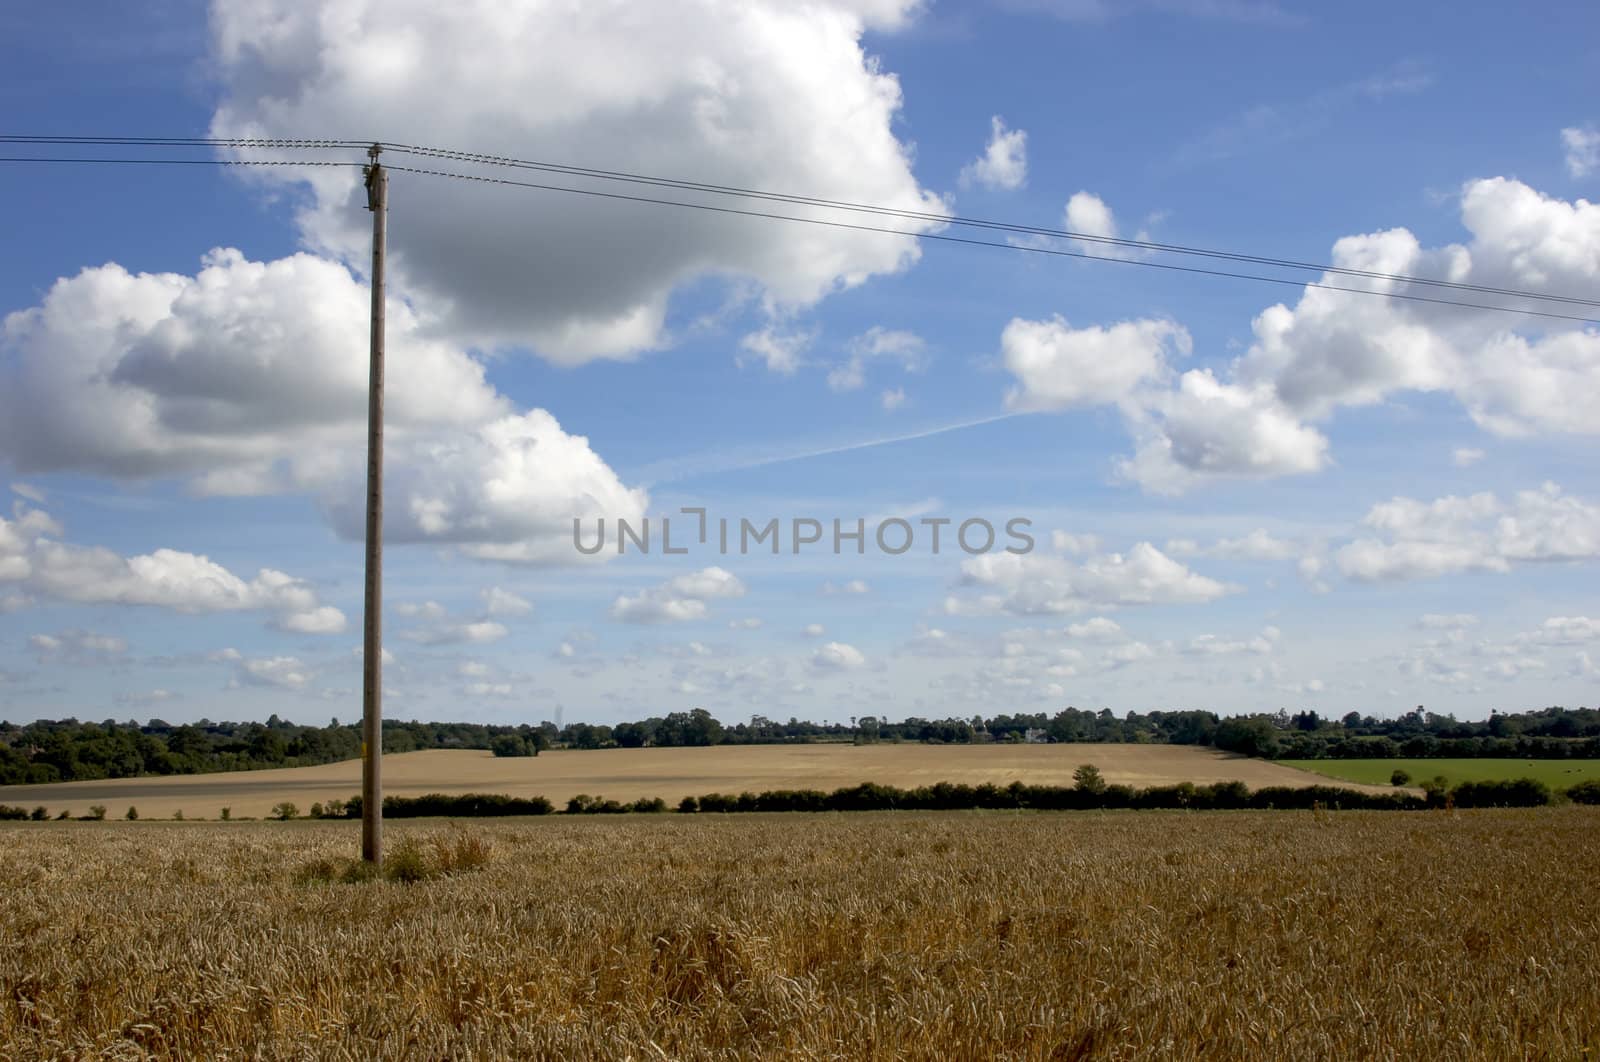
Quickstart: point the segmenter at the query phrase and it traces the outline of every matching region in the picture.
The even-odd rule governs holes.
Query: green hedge
[[[1404,792],[1370,792],[1334,785],[1250,788],[1238,781],[1198,785],[1189,783],[1141,788],[1113,784],[1098,790],[1014,782],[1008,785],[942,783],[909,789],[868,782],[833,790],[791,789],[684,797],[675,807],[679,813],[816,812],[833,811],[1014,809],[1037,810],[1185,809],[1200,810],[1305,810],[1318,806],[1346,810],[1419,810],[1452,804],[1460,808],[1545,806],[1559,799],[1544,783],[1530,779],[1463,783],[1449,790],[1431,788],[1424,797]],[[384,807],[388,817],[545,815],[556,810],[548,799],[477,794],[453,795],[431,794],[416,798],[386,797]],[[567,802],[565,814],[659,813],[668,810],[664,800],[644,798],[630,802],[580,794]],[[1576,803],[1600,804],[1600,782],[1589,781],[1574,785],[1562,795]],[[347,817],[360,818],[361,798],[353,796],[343,807]]]
[[[1527,807],[1547,805],[1552,802],[1552,794],[1547,785],[1541,781],[1525,778],[1510,780],[1463,782],[1450,791],[1450,798],[1457,807],[1467,808],[1484,807]]]
[[[1238,781],[1199,785],[1188,783],[1140,788],[1114,784],[1095,791],[1065,786],[1030,785],[1016,781],[1006,786],[942,783],[909,789],[869,783],[832,790],[794,789],[683,797],[676,807],[679,813],[816,812],[833,811],[1015,809],[1039,810],[1178,809],[1214,810],[1334,808],[1348,810],[1419,810],[1452,804],[1461,808],[1546,806],[1560,799],[1542,782],[1531,779],[1462,783],[1449,790],[1433,789],[1421,797],[1401,792],[1368,792],[1332,785],[1251,789]],[[432,794],[415,797],[386,796],[383,811],[388,818],[525,816],[554,814],[555,806],[545,797],[518,798],[500,794]],[[657,797],[626,802],[581,794],[567,802],[565,814],[662,813],[668,805]],[[1560,794],[1573,803],[1600,805],[1600,780],[1577,782]],[[342,804],[329,804],[347,818],[360,818],[363,801],[356,795]],[[25,808],[0,804],[0,820],[21,820],[31,817]]]
[[[1269,787],[1252,792],[1240,781],[1197,786],[1189,783],[1140,789],[1114,784],[1096,792],[1073,787],[1033,785],[1015,782],[1007,786],[943,783],[910,789],[867,783],[826,792],[819,790],[776,790],[759,793],[709,794],[680,802],[680,813],[813,811],[1016,809],[1042,810],[1311,808],[1314,804],[1352,808],[1395,810],[1427,808],[1427,799],[1400,793],[1371,794],[1335,786]]]
[[[383,813],[386,818],[453,817],[501,817],[551,814],[555,810],[553,804],[545,797],[518,798],[500,794],[444,794],[432,793],[413,798],[388,796],[383,800]],[[357,794],[344,803],[344,815],[348,818],[360,818],[362,813],[362,798]]]
[[[1600,804],[1600,780],[1587,780],[1575,784],[1565,790],[1565,795],[1571,802],[1591,805]]]

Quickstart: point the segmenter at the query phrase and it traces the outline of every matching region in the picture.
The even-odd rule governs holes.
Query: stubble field
[[[487,751],[433,750],[385,756],[383,770],[386,795],[475,792],[547,797],[558,805],[581,793],[623,800],[660,797],[674,804],[684,796],[791,788],[831,789],[869,782],[910,788],[939,782],[1072,785],[1074,768],[1085,763],[1097,765],[1109,783],[1140,786],[1241,781],[1252,787],[1326,784],[1325,778],[1281,765],[1194,746],[1105,744],[939,746],[920,744],[814,744],[551,751],[533,758],[497,758]],[[361,764],[353,760],[313,767],[214,774],[0,787],[0,803],[82,814],[93,804],[106,805],[114,818],[134,805],[143,817],[217,818],[225,805],[235,817],[264,817],[281,801],[295,802],[303,813],[314,802],[343,799],[360,792]]]
[[[0,830],[0,1057],[216,1058],[1171,1059],[1222,1058],[1583,1059],[1600,1045],[1600,809],[1564,807],[1526,811],[1427,812],[1033,813],[565,817],[495,822],[390,824],[391,852],[410,838],[453,838],[492,846],[482,866],[414,884],[323,881],[306,871],[357,848],[355,823],[26,823]]]

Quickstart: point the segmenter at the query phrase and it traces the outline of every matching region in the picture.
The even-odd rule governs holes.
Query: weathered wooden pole
[[[375,143],[369,150],[370,163],[365,169],[368,208],[373,214],[367,476],[363,666],[362,787],[362,859],[378,866],[382,861],[382,804],[381,761],[383,741],[381,699],[382,519],[385,305],[384,270],[386,230],[387,174],[378,162],[381,146]]]

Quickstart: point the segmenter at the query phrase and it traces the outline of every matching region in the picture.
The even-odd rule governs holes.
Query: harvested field
[[[583,818],[391,826],[390,840],[452,834],[491,842],[486,865],[416,884],[310,881],[306,868],[356,849],[355,823],[43,823],[0,826],[0,1057],[915,1059],[1580,1059],[1600,1045],[1600,808],[1470,812],[992,813]]]
[[[1189,781],[1197,784],[1238,780],[1250,786],[1328,784],[1325,778],[1292,768],[1196,746],[1120,744],[1069,744],[1047,745],[802,744],[777,745],[551,751],[534,758],[497,758],[486,751],[431,750],[384,757],[384,792],[393,795],[478,792],[547,797],[559,805],[580,792],[622,800],[661,797],[672,803],[687,795],[789,788],[831,789],[867,782],[910,787],[938,782],[1071,785],[1074,768],[1087,762],[1098,766],[1108,782],[1145,786]],[[143,817],[216,818],[224,805],[237,817],[265,817],[279,801],[295,802],[303,813],[313,802],[345,798],[360,792],[360,763],[355,760],[306,768],[0,787],[0,803],[83,814],[93,803],[107,806],[114,818],[133,805]]]

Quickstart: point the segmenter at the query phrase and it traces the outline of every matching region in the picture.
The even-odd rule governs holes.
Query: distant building
[[[1028,728],[1024,734],[1024,739],[1025,743],[1038,744],[1049,743],[1048,732],[1042,728]]]

